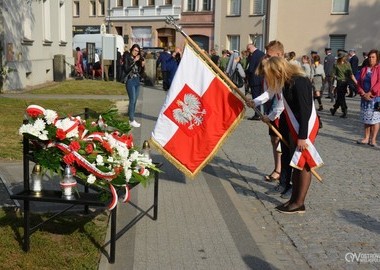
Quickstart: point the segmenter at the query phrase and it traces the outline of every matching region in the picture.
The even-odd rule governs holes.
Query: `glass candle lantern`
[[[75,186],[76,188],[77,183],[71,171],[71,168],[68,164],[65,168],[64,173],[64,175],[60,183],[60,184],[62,191],[62,197],[67,199],[71,199],[74,198]]]
[[[35,165],[31,174],[31,191],[35,192],[36,193],[40,193],[42,190],[42,176],[41,167],[39,164],[35,164]]]
[[[142,150],[142,154],[146,157],[150,159],[150,145],[148,141],[146,139],[143,143]]]

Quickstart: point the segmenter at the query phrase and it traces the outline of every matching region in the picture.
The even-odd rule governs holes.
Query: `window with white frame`
[[[228,37],[229,50],[236,50],[240,51],[240,36],[238,35],[228,35],[227,39]]]
[[[165,5],[172,5],[172,0],[165,0]]]
[[[250,42],[256,46],[254,47],[256,47],[261,50],[265,50],[264,49],[263,35],[259,34],[253,34],[255,35],[250,35]]]
[[[104,0],[99,0],[99,14],[97,15],[101,16],[105,16],[105,4]]]
[[[94,0],[92,0],[91,2],[90,0],[89,11],[89,15],[92,16],[96,16],[96,4]]]
[[[186,11],[196,11],[196,0],[187,0],[187,4],[186,9],[187,7]]]
[[[50,24],[51,26],[50,19],[50,0],[43,0],[43,12],[42,16],[43,26],[43,30],[44,42],[51,42],[51,31]]]
[[[148,0],[148,6],[155,6],[155,0]]]
[[[123,7],[123,0],[117,0],[116,5],[118,7]]]
[[[264,15],[265,13],[266,4],[266,0],[254,0],[253,3],[253,15]]]
[[[344,49],[345,47],[345,45],[346,35],[330,35],[330,43],[329,43],[333,53],[334,54],[336,53],[338,49]]]
[[[230,0],[229,3],[229,15],[240,15],[241,13],[241,0]]]
[[[349,0],[332,0],[332,13],[341,14],[348,14],[349,8]]]
[[[66,21],[65,6],[64,1],[62,5],[59,5],[59,40],[61,45],[67,44],[66,43]]]
[[[32,40],[32,12],[31,3],[29,3],[29,5],[27,9],[26,10],[23,22],[23,42]]]
[[[138,1],[139,2],[138,0],[132,0],[131,6],[136,7],[140,6],[139,5]]]
[[[75,17],[79,17],[80,15],[80,8],[79,1],[74,1],[73,6],[73,14]]]
[[[203,5],[202,10],[205,11],[210,11],[212,10],[211,5],[212,5],[212,1],[210,0],[203,0]]]

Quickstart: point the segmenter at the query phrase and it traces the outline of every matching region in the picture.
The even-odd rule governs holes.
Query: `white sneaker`
[[[135,121],[130,122],[132,121],[129,122],[130,125],[136,128],[141,126],[141,124],[137,122],[134,120]]]

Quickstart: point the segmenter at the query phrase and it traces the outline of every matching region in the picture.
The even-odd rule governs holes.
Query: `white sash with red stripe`
[[[323,162],[313,143],[317,135],[319,127],[319,122],[313,102],[312,108],[312,112],[308,122],[308,137],[306,141],[309,147],[302,152],[296,149],[291,160],[290,165],[295,168],[302,170],[306,164],[311,168],[319,167],[323,165]],[[284,111],[290,132],[295,142],[298,140],[299,124],[293,113],[290,108],[284,97],[283,102],[285,107]]]

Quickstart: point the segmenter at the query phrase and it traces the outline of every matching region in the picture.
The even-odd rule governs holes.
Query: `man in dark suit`
[[[171,58],[172,57],[167,47],[164,47],[164,51],[160,53],[156,63],[156,68],[158,68],[161,64],[161,69],[163,84],[163,89],[164,91],[168,91],[169,87],[169,76],[167,68],[167,63]]]
[[[333,85],[333,78],[332,73],[335,62],[335,58],[332,54],[332,52],[331,48],[325,48],[325,53],[326,55],[324,61],[324,70],[326,78],[325,81],[324,90],[326,90],[328,95],[329,96],[326,97],[331,99],[331,102],[334,102],[334,95],[333,90],[334,92]]]
[[[248,61],[248,66],[246,72],[248,84],[251,91],[252,97],[254,99],[263,93],[263,77],[255,74],[256,70],[258,66],[265,54],[263,52],[256,48],[254,44],[248,44],[247,47],[247,51],[249,52]],[[251,120],[260,120],[260,117],[257,115],[255,115],[247,119]]]
[[[359,68],[359,60],[357,56],[356,55],[355,49],[350,49],[349,52],[349,60],[354,77],[355,76],[357,75]],[[357,91],[355,83],[351,80],[348,82],[349,92],[348,98],[349,97],[353,97],[357,95]]]

